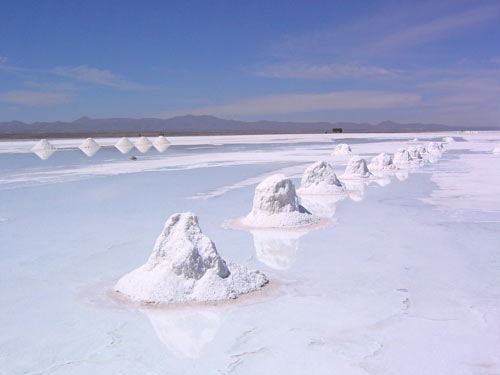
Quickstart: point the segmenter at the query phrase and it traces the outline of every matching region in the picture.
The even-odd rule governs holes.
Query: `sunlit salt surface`
[[[166,153],[148,152],[131,161],[114,147],[118,138],[95,140],[103,147],[90,159],[77,148],[84,140],[49,140],[59,150],[45,161],[30,151],[37,141],[0,141],[0,236],[2,243],[0,270],[0,370],[1,374],[260,374],[498,374],[500,367],[500,276],[498,243],[500,228],[500,158],[491,152],[500,142],[500,132],[471,133],[290,135],[211,137],[172,137]],[[231,302],[173,308],[159,308],[129,304],[115,298],[112,290],[118,279],[146,261],[167,217],[176,212],[195,211],[203,224],[203,232],[215,242],[222,257],[249,268],[262,270],[271,282],[263,289]],[[299,202],[317,216],[331,217],[331,224],[315,230],[233,230],[225,222],[248,214],[257,184],[276,172],[287,175],[297,187],[306,168],[320,159],[329,162],[346,189],[342,200],[304,196]],[[348,161],[331,155],[335,144],[346,143],[366,161],[383,152],[393,155],[400,148],[408,148],[408,139],[419,137],[415,147],[451,137],[456,141],[445,144],[442,156],[430,163],[426,158],[416,167],[388,171],[386,179],[341,180]]]

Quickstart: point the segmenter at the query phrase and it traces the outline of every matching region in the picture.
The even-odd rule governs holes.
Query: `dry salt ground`
[[[89,159],[78,148],[84,139],[48,141],[60,151],[46,161],[29,151],[36,141],[0,141],[0,217],[9,219],[1,223],[0,295],[3,303],[0,318],[0,373],[13,374],[136,374],[263,373],[288,374],[494,374],[499,372],[500,302],[498,243],[500,228],[500,162],[492,150],[500,141],[499,132],[449,133],[234,136],[228,137],[172,137],[168,153],[151,152],[133,163],[114,146],[120,139],[98,139],[102,149]],[[164,221],[174,212],[196,211],[204,232],[216,245],[220,258],[263,273],[271,282],[261,290],[242,295],[232,302],[171,307],[132,305],[109,298],[118,280],[147,261]],[[317,230],[279,230],[260,228],[245,231],[223,228],[224,221],[249,214],[257,185],[273,174],[282,173],[299,189],[305,170],[318,161],[328,162],[347,191],[339,201],[327,200],[332,196],[299,195],[299,203],[317,217],[332,216],[332,223]],[[369,163],[379,153],[393,154],[415,136],[429,154],[430,144],[451,136],[456,141],[445,144],[434,163],[425,155],[417,166],[388,172],[389,184],[380,186],[377,179],[341,180],[349,160],[330,155],[335,145],[343,142]],[[279,285],[279,292],[271,298],[260,298],[272,285]]]

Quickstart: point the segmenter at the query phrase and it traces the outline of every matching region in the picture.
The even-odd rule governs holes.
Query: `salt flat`
[[[495,374],[500,372],[500,196],[500,156],[491,152],[500,141],[500,132],[473,133],[290,135],[168,138],[172,145],[163,153],[151,150],[123,155],[112,146],[118,139],[96,140],[103,147],[90,159],[78,149],[82,139],[50,141],[59,149],[45,162],[29,151],[35,141],[0,141],[0,236],[3,240],[0,267],[0,374],[197,374],[202,373],[233,374]],[[113,298],[112,287],[120,277],[145,262],[164,223],[172,213],[195,211],[205,234],[213,240],[223,258],[266,273],[270,280],[269,291],[228,303],[165,309],[125,304]],[[249,214],[256,184],[274,173],[283,173],[298,185],[302,173],[309,164],[322,159],[331,163],[340,177],[349,159],[330,155],[336,144],[348,143],[354,153],[368,159],[381,152],[393,153],[399,148],[445,138],[454,137],[440,160],[390,178],[390,184],[372,182],[342,199],[308,200],[315,210],[332,215],[332,224],[315,230],[278,231],[266,230],[251,231],[231,229],[227,222]],[[131,154],[138,156],[136,161],[127,160]]]

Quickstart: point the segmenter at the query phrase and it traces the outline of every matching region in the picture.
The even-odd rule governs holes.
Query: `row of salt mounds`
[[[94,156],[101,147],[93,138],[87,138],[79,147],[79,149],[83,152],[89,157],[90,157]]]
[[[321,220],[312,214],[300,205],[293,182],[281,174],[275,174],[262,181],[256,188],[253,203],[252,211],[245,217],[241,219],[241,224],[254,228],[288,228],[299,227],[319,222]]]
[[[332,166],[328,163],[324,161],[318,161],[306,169],[301,180],[301,186],[296,192],[300,194],[330,194],[341,193],[345,191],[345,185],[340,182],[337,177]]]
[[[352,154],[352,151],[349,145],[347,144],[338,144],[334,149],[332,153],[333,156],[348,155]]]
[[[156,241],[153,252],[146,264],[123,276],[115,286],[115,291],[120,292],[135,302],[160,304],[165,303],[169,304],[176,303],[217,301],[233,299],[243,294],[258,290],[269,282],[267,278],[261,271],[254,270],[250,271],[240,265],[225,262],[219,255],[213,242],[201,232],[196,214],[188,212],[173,215],[168,219],[162,232]]]
[[[150,140],[146,137],[142,136],[135,142],[135,147],[142,153],[146,153],[153,145]]]
[[[368,169],[366,161],[362,158],[358,156],[353,156],[349,161],[346,168],[344,174],[340,177],[343,179],[366,179],[374,176]]]
[[[56,150],[56,149],[49,141],[45,139],[41,139],[31,150],[33,152],[41,159],[43,160],[47,160]]]
[[[169,141],[163,136],[158,136],[153,143],[153,145],[156,149],[157,151],[161,153],[165,152],[167,148],[171,145]]]
[[[127,137],[123,137],[115,144],[115,148],[117,148],[122,154],[126,154],[131,151],[134,147],[134,145]]]

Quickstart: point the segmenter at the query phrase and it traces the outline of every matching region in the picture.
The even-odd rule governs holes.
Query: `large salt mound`
[[[353,156],[349,161],[345,171],[341,178],[346,179],[360,179],[368,178],[374,175],[368,170],[368,168],[365,159],[358,156]]]
[[[372,158],[370,164],[369,162],[368,169],[371,171],[377,171],[390,170],[394,168],[393,161],[393,159],[391,155],[386,153],[381,153],[376,156]]]
[[[161,153],[165,152],[167,148],[171,145],[169,141],[163,136],[158,136],[153,143],[153,145],[156,149],[157,151]]]
[[[334,149],[332,153],[332,155],[349,155],[353,152],[348,144],[338,144]]]
[[[345,188],[342,183],[338,179],[333,168],[330,164],[324,161],[318,161],[306,169],[301,180],[301,187],[296,191],[300,194],[331,194],[344,192]]]
[[[50,142],[45,139],[41,139],[31,150],[33,152],[41,159],[43,160],[47,160],[56,150],[56,149]]]
[[[246,226],[257,228],[285,228],[302,226],[318,222],[320,219],[313,215],[300,205],[295,189],[295,187],[291,180],[280,174],[276,174],[267,178],[256,187],[252,210],[245,218],[241,219],[241,223]]]
[[[259,289],[268,282],[266,276],[258,271],[248,271],[245,267],[235,264],[225,262],[219,255],[213,242],[201,232],[196,215],[190,212],[173,215],[168,219],[162,232],[156,241],[153,252],[146,264],[123,276],[116,284],[115,290],[125,295],[133,301],[145,303],[182,303],[194,301],[217,301],[237,298],[239,295],[251,292]]]
[[[100,148],[101,147],[95,140],[91,138],[87,138],[79,147],[79,149],[83,152],[89,157],[91,157],[95,155]]]
[[[135,143],[135,147],[142,153],[146,153],[153,145],[148,138],[143,136],[144,137],[140,137]]]
[[[127,154],[134,146],[134,144],[127,138],[126,137],[122,137],[115,145],[116,148],[123,154]]]
[[[494,154],[500,154],[500,145],[499,145],[495,146],[495,147],[492,152]]]

